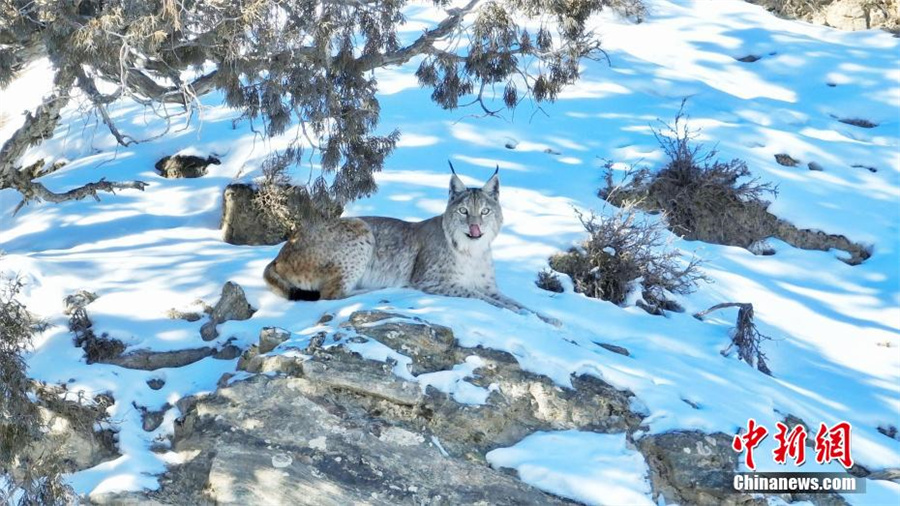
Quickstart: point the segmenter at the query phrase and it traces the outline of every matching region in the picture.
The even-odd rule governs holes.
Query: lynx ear
[[[499,178],[498,174],[499,170],[499,166],[497,166],[494,173],[490,179],[485,183],[482,189],[484,192],[489,194],[495,199],[499,197]]]
[[[456,174],[454,169],[452,165],[448,160],[452,174],[450,185],[450,196],[452,197],[455,195],[465,192],[467,188],[461,180]]]

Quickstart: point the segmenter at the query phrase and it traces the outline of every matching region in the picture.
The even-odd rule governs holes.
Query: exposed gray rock
[[[124,368],[140,370],[155,370],[165,368],[174,368],[186,366],[208,357],[212,357],[222,360],[231,360],[241,355],[241,350],[234,345],[228,344],[219,349],[211,347],[202,347],[161,352],[149,350],[136,350],[123,354],[105,357],[96,362],[117,365]]]
[[[199,451],[197,468],[208,468],[207,497],[215,502],[233,504],[466,504],[489,500],[493,504],[559,504],[564,502],[534,489],[509,476],[480,465],[442,456],[438,448],[423,435],[399,427],[380,424],[377,432],[344,416],[339,407],[317,402],[311,381],[300,378],[270,378],[258,376],[222,389],[215,396],[199,400],[178,426],[175,445],[177,451]]]
[[[171,449],[193,458],[165,473],[158,491],[116,497],[120,502],[138,498],[166,503],[285,504],[550,504],[566,502],[537,490],[487,465],[484,455],[495,448],[512,446],[536,431],[576,429],[606,433],[625,433],[629,439],[641,426],[642,416],[631,411],[633,396],[591,376],[573,376],[568,389],[543,376],[523,371],[513,355],[491,349],[459,347],[451,330],[419,319],[378,311],[362,311],[353,314],[346,323],[321,334],[309,347],[282,355],[272,355],[268,332],[261,333],[261,342],[243,353],[238,368],[244,371],[266,373],[235,381],[234,375],[224,375],[216,393],[182,399],[176,404],[183,416],[177,420]],[[764,499],[734,494],[730,481],[739,456],[730,448],[730,435],[675,432],[643,437],[636,444],[648,460],[654,492],[680,504],[766,504]],[[479,364],[468,382],[486,389],[484,404],[462,404],[430,386],[423,394],[420,383],[404,380],[403,364],[370,361],[351,351],[353,341],[376,339],[411,358],[410,371],[447,370],[469,358]]]
[[[393,374],[389,365],[360,358],[356,355],[342,352],[339,348],[327,354],[327,361],[320,358],[302,361],[301,366],[303,376],[328,388],[357,393],[404,406],[416,406],[423,400],[423,394],[418,384],[400,379]]]
[[[346,325],[353,328],[357,333],[376,340],[413,359],[413,364],[410,372],[415,375],[427,372],[432,372],[445,369],[457,359],[452,350],[456,339],[449,328],[418,320],[388,321],[397,319],[397,315],[381,312],[363,311],[352,314]]]
[[[165,384],[164,380],[160,378],[152,378],[146,381],[149,387],[153,390],[158,390],[162,388]]]
[[[824,167],[819,163],[814,161],[812,161],[808,163],[808,169],[811,171],[820,171],[818,172],[824,171]]]
[[[212,164],[218,165],[222,162],[214,156],[210,156],[206,158],[190,155],[177,155],[173,156],[167,156],[159,160],[154,166],[163,178],[196,178],[206,175],[208,166]]]
[[[335,218],[342,214],[343,208],[335,202],[313,202],[305,188],[300,186],[285,186],[277,190],[282,194],[277,203],[278,209],[268,212],[257,202],[258,189],[248,184],[236,183],[226,186],[223,196],[223,212],[221,226],[224,241],[231,244],[242,245],[273,245],[285,241],[290,235],[292,226],[299,223],[322,218]]]
[[[115,432],[110,428],[96,429],[101,425],[108,427],[107,408],[115,402],[109,394],[100,394],[91,399],[75,399],[61,386],[43,385],[37,392],[39,411],[43,422],[50,432],[28,448],[28,456],[33,459],[52,453],[60,456],[66,473],[90,468],[100,463],[119,457]]]
[[[166,413],[172,406],[166,402],[159,410],[150,410],[143,406],[133,405],[137,409],[141,412],[142,420],[142,427],[144,431],[151,432],[157,429],[162,423]]]
[[[796,19],[852,31],[879,28],[885,29],[896,33],[900,27],[900,0],[827,0],[805,1],[800,2],[792,0],[746,0],[752,3],[761,5],[781,16],[792,19]]]
[[[200,332],[203,340],[208,341],[215,339],[218,335],[217,325],[226,321],[235,320],[245,320],[250,318],[256,311],[248,302],[242,288],[234,282],[229,281],[224,284],[219,301],[217,302],[209,316],[209,321],[202,326]]]
[[[105,358],[97,362],[117,365],[128,369],[147,370],[154,370],[165,368],[181,367],[198,361],[215,354],[216,350],[210,347],[200,347],[191,349],[157,352],[150,350],[137,350],[124,354]]]
[[[695,431],[677,431],[643,437],[638,442],[638,447],[646,459],[651,471],[650,476],[655,493],[664,495],[667,503],[689,504],[701,506],[766,504],[765,499],[755,499],[748,495],[735,493],[733,487],[733,474],[737,467],[739,454],[731,448],[732,436],[721,433],[707,434]]]
[[[302,375],[302,359],[280,355],[259,355],[257,346],[255,345],[243,353],[237,365],[237,369],[243,371],[253,373],[281,373],[293,376],[298,376]]]
[[[621,355],[630,357],[630,353],[627,349],[621,346],[601,342],[597,344],[607,350]]]
[[[795,159],[789,155],[784,153],[774,155],[777,163],[783,166],[792,167],[796,166],[800,163],[799,160]]]
[[[276,348],[276,347],[290,338],[290,332],[284,329],[273,327],[266,327],[261,330],[259,337],[258,349],[260,354],[268,353]]]
[[[486,451],[514,444],[535,431],[574,428],[604,432],[631,432],[640,425],[640,417],[629,410],[631,396],[591,377],[572,377],[573,388],[561,388],[545,377],[522,371],[512,355],[482,348],[461,348],[456,343],[451,330],[420,320],[382,312],[358,312],[340,329],[347,339],[319,339],[317,345],[286,355],[260,354],[259,344],[242,354],[239,370],[270,373],[240,381],[224,378],[215,394],[184,400],[177,405],[184,415],[176,424],[173,450],[197,456],[187,464],[172,468],[161,480],[163,489],[141,496],[159,501],[265,504],[342,504],[358,502],[377,504],[451,504],[487,502],[494,504],[551,504],[565,502],[525,485],[507,473],[489,468],[484,458]],[[366,360],[346,348],[354,340],[379,338],[413,359],[412,370],[447,370],[475,354],[482,364],[470,382],[490,390],[485,405],[465,405],[430,387],[425,394],[418,383],[404,380],[394,373],[395,364]]]
[[[262,212],[255,204],[256,190],[248,184],[229,184],[224,191],[223,214],[221,226],[224,241],[230,244],[241,245],[275,245],[288,239],[289,231],[288,227]]]

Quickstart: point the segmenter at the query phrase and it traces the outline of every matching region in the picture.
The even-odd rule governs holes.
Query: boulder
[[[207,174],[207,167],[212,164],[218,165],[222,162],[214,156],[210,156],[206,158],[190,155],[176,155],[174,156],[167,156],[159,160],[155,165],[156,169],[163,178],[195,178],[203,176]]]
[[[254,201],[257,192],[255,188],[247,184],[234,183],[227,186],[224,191],[223,214],[221,226],[224,241],[230,244],[239,245],[273,245],[285,241],[289,235],[289,229],[275,219],[260,211]]]
[[[793,0],[746,0],[752,3],[758,4],[783,17],[801,20],[817,24],[821,24],[844,30],[861,30],[879,28],[885,29],[896,33],[900,27],[900,1],[896,0],[820,0],[813,2],[797,2]]]
[[[258,189],[248,184],[235,183],[227,186],[224,191],[223,202],[223,213],[221,225],[224,241],[230,244],[241,245],[274,245],[285,241],[290,235],[293,222],[302,222],[310,219],[335,218],[340,216],[343,210],[342,206],[335,203],[313,203],[304,187],[300,186],[283,186],[284,208],[277,213],[268,213],[263,211],[257,201]],[[283,219],[276,218],[275,214],[284,215]]]
[[[232,320],[245,320],[250,318],[256,311],[248,302],[242,288],[234,282],[228,281],[223,287],[220,298],[209,315],[209,320],[201,328],[200,332],[203,340],[208,341],[215,339],[218,335],[217,325],[224,322]]]
[[[676,431],[655,435],[645,436],[637,443],[651,470],[651,481],[655,492],[665,497],[667,503],[691,504],[700,506],[757,504],[761,506],[767,503],[762,499],[755,503],[750,496],[735,493],[733,487],[733,474],[737,468],[739,455],[731,447],[733,437],[722,433],[708,434],[696,431]]]

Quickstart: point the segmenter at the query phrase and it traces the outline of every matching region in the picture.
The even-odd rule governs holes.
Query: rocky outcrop
[[[876,28],[883,28],[897,33],[900,28],[900,2],[896,0],[821,0],[814,2],[800,2],[789,0],[747,0],[753,3],[758,4],[783,17],[791,18],[829,26],[844,30],[862,30]]]
[[[651,480],[654,490],[665,497],[668,502],[701,506],[757,504],[761,506],[767,504],[764,499],[755,500],[747,496],[733,493],[732,483],[734,471],[737,467],[739,455],[731,447],[732,437],[721,433],[709,434],[693,431],[679,431],[644,437],[639,442],[639,447],[651,470]]]
[[[92,399],[86,399],[73,395],[62,386],[42,385],[37,391],[37,401],[42,420],[49,432],[28,449],[28,459],[38,461],[48,454],[58,455],[61,459],[62,468],[67,472],[73,472],[89,468],[119,456],[116,444],[116,433],[111,429],[107,419],[107,408],[115,402],[109,394],[99,394]]]
[[[574,429],[623,435],[646,457],[655,498],[682,504],[763,505],[766,499],[733,493],[731,478],[740,456],[730,448],[732,435],[682,431],[639,436],[647,430],[630,394],[589,375],[570,377],[571,388],[559,386],[546,377],[522,370],[514,356],[493,349],[460,347],[451,329],[422,320],[384,311],[358,311],[341,323],[327,315],[319,321],[324,331],[306,340],[280,328],[263,328],[258,342],[242,354],[236,374],[223,376],[215,393],[181,400],[170,449],[187,458],[183,464],[169,468],[158,491],[92,498],[96,502],[203,504],[559,504],[569,502],[526,485],[508,472],[491,468],[484,457],[489,450],[512,446],[537,431]],[[459,399],[456,390],[444,391],[428,385],[432,374],[448,374],[463,363],[473,371],[459,379],[482,394]],[[374,340],[404,355],[404,360],[370,361],[355,351],[378,345]],[[155,428],[160,413],[143,412],[146,429]]]
[[[263,504],[462,504],[486,502],[493,504],[561,504],[569,501],[548,495],[487,464],[484,456],[488,450],[512,445],[537,430],[578,429],[629,434],[640,426],[641,417],[630,410],[632,396],[590,376],[572,377],[573,388],[562,388],[545,377],[522,370],[512,355],[488,349],[459,347],[450,329],[421,320],[379,311],[363,311],[354,314],[329,336],[319,335],[300,350],[283,329],[262,329],[259,342],[242,355],[238,368],[247,372],[266,372],[236,381],[225,376],[214,394],[182,401],[171,449],[194,458],[172,469],[162,478],[160,491],[94,499],[115,502],[139,501]],[[376,339],[411,358],[407,371],[423,374],[449,370],[462,362],[478,364],[470,380],[472,389],[484,389],[484,404],[466,404],[433,387],[424,388],[407,374],[397,374],[397,363],[368,360],[353,351],[352,347]]]

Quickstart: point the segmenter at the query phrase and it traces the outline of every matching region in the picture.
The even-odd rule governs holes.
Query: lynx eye
[[[486,216],[486,215],[490,214],[491,210],[488,208],[484,208],[483,210],[482,208],[481,214],[482,216]]]
[[[468,213],[468,212],[467,208],[463,207],[459,207],[457,211],[462,215],[467,215]]]

